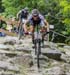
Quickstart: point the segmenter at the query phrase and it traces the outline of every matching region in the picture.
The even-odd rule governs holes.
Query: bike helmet
[[[28,11],[29,10],[27,6],[26,8],[25,6],[24,11]]]
[[[39,11],[37,9],[33,9],[32,12],[33,17],[34,16],[38,16],[39,15]]]

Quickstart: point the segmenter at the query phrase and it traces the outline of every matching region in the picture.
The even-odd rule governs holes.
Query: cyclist
[[[21,10],[17,13],[17,17],[19,21],[19,25],[20,25],[21,21],[23,25],[26,21],[28,17],[29,13],[28,7],[25,7],[25,8]],[[23,29],[24,29],[24,28],[23,27]]]
[[[40,25],[42,28],[42,29],[46,27],[47,28],[47,32],[49,32],[49,25],[45,18],[43,17],[37,9],[33,9],[31,14],[29,15],[28,19],[24,24],[24,31],[27,32],[27,28],[26,25],[29,21],[30,25],[30,32],[32,32],[33,33],[36,25]]]

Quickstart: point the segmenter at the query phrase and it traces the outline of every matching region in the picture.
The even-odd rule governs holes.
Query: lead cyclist
[[[31,13],[28,18],[28,20],[24,23],[23,27],[24,25],[24,30],[27,34],[27,27],[26,26],[28,22],[30,25],[30,32],[33,33],[34,33],[34,32],[36,25],[40,25],[41,27],[41,31],[45,31],[45,29],[48,33],[49,31],[49,25],[47,21],[46,20],[43,15],[39,14],[41,13],[36,9],[33,9]],[[34,35],[32,35],[32,41],[34,44]],[[45,37],[43,36],[42,36],[43,38]]]

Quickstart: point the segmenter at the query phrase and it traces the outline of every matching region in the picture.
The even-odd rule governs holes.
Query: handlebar
[[[32,32],[24,32],[25,35],[32,35]]]
[[[25,35],[32,35],[34,33],[30,32],[24,32]],[[51,32],[46,31],[45,34],[49,34]]]

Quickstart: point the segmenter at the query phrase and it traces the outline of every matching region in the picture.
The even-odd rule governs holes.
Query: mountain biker
[[[21,10],[17,13],[17,17],[19,21],[19,26],[21,22],[23,25],[26,21],[28,17],[29,13],[28,7],[25,7],[25,8]],[[24,29],[24,28],[23,27],[23,29]]]
[[[47,21],[46,20],[40,13],[37,9],[33,9],[32,12],[28,18],[28,19],[24,24],[24,31],[27,32],[26,24],[29,23],[30,23],[30,32],[34,33],[35,27],[36,25],[40,25],[42,28],[43,31],[45,27],[46,28],[48,29],[46,29],[48,33],[49,31],[49,26]],[[32,39],[34,42],[34,36],[33,34]]]
[[[20,21],[21,19],[23,23],[23,19],[27,19],[29,12],[29,11],[27,7],[23,8],[25,9],[20,10],[17,14],[17,17]]]

